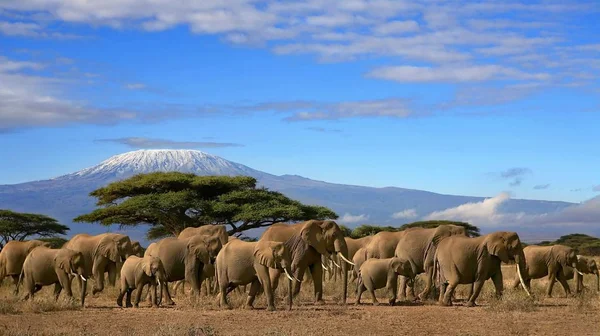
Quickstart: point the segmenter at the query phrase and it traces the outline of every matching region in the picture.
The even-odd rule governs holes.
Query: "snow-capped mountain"
[[[226,175],[230,176],[245,175],[255,177],[260,185],[283,193],[290,197],[308,204],[317,204],[329,207],[348,220],[345,224],[351,227],[362,224],[369,223],[384,225],[398,225],[415,220],[430,213],[458,206],[466,203],[483,201],[482,197],[447,195],[424,191],[391,187],[381,188],[336,184],[313,180],[295,175],[275,176],[204,152],[193,150],[139,150],[113,156],[95,166],[73,173],[46,180],[10,185],[0,185],[0,208],[26,212],[43,213],[54,217],[71,226],[70,234],[85,232],[93,233],[104,232],[106,228],[96,225],[72,223],[71,219],[95,208],[95,199],[88,196],[90,192],[111,182],[127,178],[136,174],[160,171],[172,171],[189,172],[201,175]],[[572,203],[511,199],[500,205],[503,213],[543,214],[561,210]],[[128,233],[136,239],[142,240],[146,229],[141,227],[131,229]],[[410,218],[399,218],[393,214],[406,209],[417,215]]]
[[[55,178],[54,180],[69,179],[120,179],[128,177],[132,175],[141,173],[174,171],[192,173],[199,175],[225,175],[230,176],[243,175],[256,176],[264,174],[260,172],[243,165],[226,160],[220,157],[209,154],[196,150],[138,150],[113,156],[97,165],[74,173]]]

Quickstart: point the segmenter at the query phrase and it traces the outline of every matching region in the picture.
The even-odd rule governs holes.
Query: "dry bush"
[[[155,332],[150,335],[159,336],[215,336],[220,335],[212,327],[208,326],[190,326],[170,325],[161,326],[161,327]],[[137,336],[137,334],[133,333],[134,336]],[[145,332],[143,335],[147,335]]]
[[[494,295],[485,295],[489,297],[484,299],[488,304],[486,308],[495,312],[511,312],[515,311],[522,312],[532,312],[537,310],[536,301],[535,297],[529,297],[524,291],[508,290],[503,293],[502,298],[498,298]]]

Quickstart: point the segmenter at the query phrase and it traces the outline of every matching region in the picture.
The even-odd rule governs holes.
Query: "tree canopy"
[[[596,256],[600,255],[600,238],[595,237],[584,234],[575,233],[562,236],[555,241],[544,241],[537,244],[536,245],[546,246],[558,244],[565,245],[577,249],[579,254],[591,256]]]
[[[480,236],[480,229],[477,227],[468,223],[462,222],[439,220],[434,220],[430,221],[421,221],[405,224],[399,227],[370,225],[362,225],[355,228],[353,230],[341,224],[340,227],[345,236],[356,239],[376,234],[376,233],[384,231],[389,232],[396,232],[415,227],[434,228],[443,225],[448,225],[450,224],[465,227],[468,235],[472,237]]]
[[[0,248],[4,246],[9,240],[17,240],[22,241],[28,238],[49,237],[53,237],[66,234],[70,227],[61,224],[55,219],[41,214],[23,213],[0,209]]]
[[[39,238],[39,240],[49,243],[51,248],[61,248],[67,241],[68,243],[68,239],[63,238],[59,237],[49,237],[47,238]]]
[[[108,226],[115,224],[122,226],[151,225],[147,235],[148,239],[154,239],[172,235],[177,236],[185,227],[196,227],[207,224],[226,224],[231,228],[227,231],[230,235],[250,229],[268,226],[278,222],[286,222],[313,219],[337,219],[337,214],[331,210],[322,206],[306,205],[291,199],[280,193],[256,186],[256,179],[245,176],[199,176],[194,174],[174,172],[158,172],[154,173],[136,175],[128,179],[112,183],[90,193],[97,201],[98,208],[90,213],[76,217],[73,221],[96,223]]]
[[[453,225],[460,226],[464,227],[467,233],[471,237],[476,237],[480,236],[480,230],[478,227],[465,222],[452,221],[444,220],[432,220],[428,221],[419,221],[402,225],[399,230],[403,230],[409,228],[416,227],[431,228],[435,228],[441,225]]]

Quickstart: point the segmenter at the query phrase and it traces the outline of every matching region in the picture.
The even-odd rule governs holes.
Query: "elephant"
[[[55,284],[54,295],[56,300],[63,288],[68,298],[72,298],[71,280],[71,276],[79,277],[83,282],[83,286],[81,292],[81,306],[84,307],[86,290],[87,278],[89,274],[86,270],[85,259],[81,252],[74,251],[67,248],[53,249],[43,246],[39,246],[31,251],[25,260],[19,282],[23,282],[27,294],[23,298],[24,301],[30,298],[44,286]]]
[[[348,237],[344,237],[348,250],[348,259],[352,261],[356,252],[361,248],[365,247],[371,240],[373,236],[367,236],[360,238],[356,239]],[[354,266],[350,266],[350,272],[351,276],[350,281],[354,280],[358,270],[354,271],[356,267]]]
[[[353,272],[354,276],[357,281],[357,291],[358,289],[358,277],[360,268],[362,265],[367,259],[367,252],[366,247],[363,247],[358,250],[354,255],[352,261],[354,264],[353,268]]]
[[[323,267],[321,255],[325,255],[328,259],[332,253],[339,255],[344,262],[341,266],[342,270],[343,290],[343,304],[346,304],[347,292],[347,264],[354,265],[347,257],[348,252],[342,231],[334,220],[309,220],[308,221],[292,224],[276,223],[267,228],[261,236],[260,240],[283,242],[290,252],[292,260],[291,268],[295,278],[303,281],[303,276],[308,269],[312,277],[316,304],[325,304],[322,298],[323,278]],[[281,273],[280,269],[270,269],[271,282],[275,290],[278,284],[278,280]],[[302,282],[294,282],[294,297],[300,292]]]
[[[131,255],[139,257],[143,257],[145,249],[144,249],[138,241],[132,241],[131,244],[132,248]]]
[[[523,250],[526,261],[527,268],[523,269],[523,278],[527,287],[530,288],[530,283],[532,279],[537,279],[548,276],[548,283],[546,289],[546,296],[551,297],[553,287],[556,279],[560,282],[565,292],[565,297],[571,294],[571,292],[564,273],[570,267],[577,269],[578,260],[576,250],[570,247],[562,245],[542,246],[531,245],[524,248]],[[519,280],[516,276],[511,287],[516,288],[519,284]],[[578,283],[581,272],[578,271],[575,273],[576,283]]]
[[[577,288],[577,292],[583,291],[583,274],[592,274],[596,275],[596,288],[600,293],[600,274],[599,269],[595,260],[578,255],[578,261],[576,270],[582,273],[579,278],[579,280],[576,284]],[[572,280],[575,276],[574,268],[569,266],[568,266],[563,269],[565,280]]]
[[[437,246],[444,238],[456,235],[467,237],[467,233],[464,227],[450,224],[446,224],[433,228],[423,228],[417,227],[404,230],[404,234],[400,235],[395,249],[394,256],[407,260],[413,268],[413,274],[425,273],[425,287],[417,297],[421,300],[425,300],[429,295],[431,291],[433,281],[434,257]],[[399,300],[406,298],[407,277],[400,276],[400,287]],[[415,299],[414,291],[414,287],[409,287],[411,296]]]
[[[485,281],[491,278],[495,287],[497,297],[502,297],[503,281],[501,269],[501,262],[508,263],[512,260],[515,261],[519,279],[526,292],[530,295],[529,291],[524,282],[523,278],[526,268],[526,260],[520,238],[516,232],[499,231],[473,238],[455,235],[445,238],[439,242],[434,258],[435,267],[434,276],[439,273],[440,283],[440,292],[439,301],[440,305],[448,306],[452,305],[451,299],[457,284],[474,284],[472,292],[465,306],[473,307]]]
[[[181,231],[177,237],[179,239],[183,239],[191,237],[195,235],[201,235],[214,237],[218,238],[223,246],[231,239],[238,239],[228,235],[225,225],[219,225],[207,224],[199,227],[188,227]],[[207,294],[210,294],[211,290],[211,283],[214,278],[215,272],[213,265],[205,265],[203,272],[203,276],[206,281]],[[175,294],[180,286],[183,291],[185,281],[176,281],[173,290]],[[215,280],[214,284],[214,288],[218,287]]]
[[[122,266],[120,274],[120,292],[117,299],[117,306],[122,307],[122,299],[126,295],[126,307],[133,307],[138,308],[144,286],[148,283],[150,290],[152,308],[158,306],[157,291],[157,283],[159,287],[162,283],[166,283],[165,270],[161,261],[158,257],[149,256],[145,256],[141,258],[136,256],[130,256]],[[137,289],[133,305],[131,303],[131,293],[133,289]]]
[[[85,260],[86,274],[90,274],[94,281],[94,286],[92,290],[93,295],[104,290],[104,273],[109,271],[109,280],[116,280],[116,273],[120,268],[121,261],[126,259],[125,255],[130,254],[132,250],[124,251],[123,246],[127,247],[127,243],[120,241],[122,238],[113,234],[101,234],[93,236],[86,234],[77,234],[68,241],[63,247],[82,253]],[[79,281],[80,289],[82,289],[83,284],[80,278]]]
[[[246,303],[247,308],[252,309],[255,297],[262,285],[267,299],[268,311],[275,311],[274,297],[275,293],[271,282],[269,269],[280,269],[284,271],[289,280],[288,297],[289,309],[292,309],[292,283],[295,279],[291,277],[291,257],[288,248],[284,243],[264,240],[257,242],[248,242],[237,239],[226,244],[217,255],[216,264],[216,277],[220,288],[219,299],[220,306],[232,309],[227,300],[227,295],[238,286],[251,284]]]
[[[203,235],[214,236],[218,237],[222,245],[225,245],[228,241],[229,237],[225,225],[219,225],[207,224],[202,226],[196,227],[188,227],[181,231],[177,237],[179,239],[183,239],[191,237],[197,235]]]
[[[38,240],[20,241],[13,241],[8,242],[0,252],[0,284],[8,275],[12,278],[15,288],[14,293],[18,295],[18,289],[19,277],[21,273],[24,261],[29,253],[36,247],[41,246],[50,247],[49,243]]]
[[[415,276],[411,262],[405,259],[395,257],[393,258],[377,259],[373,258],[367,260],[360,266],[358,278],[358,289],[356,305],[359,305],[362,294],[365,290],[369,291],[372,297],[373,305],[378,305],[379,303],[376,298],[375,293],[375,289],[386,288],[389,294],[389,303],[392,307],[395,303],[397,294],[397,280],[398,276],[403,276],[413,280]]]
[[[144,256],[154,256],[160,258],[165,270],[166,280],[161,286],[166,294],[166,305],[175,305],[170,295],[167,282],[179,281],[184,279],[192,285],[192,293],[198,296],[203,279],[202,274],[204,265],[209,264],[213,264],[216,257],[222,246],[219,239],[205,236],[193,236],[188,238],[182,239],[171,237],[163,239],[156,243],[151,244],[145,252]]]

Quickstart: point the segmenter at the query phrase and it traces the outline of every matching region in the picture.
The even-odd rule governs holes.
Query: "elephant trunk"
[[[528,296],[532,296],[524,280],[524,273],[526,270],[526,260],[523,252],[521,248],[518,254],[515,255],[515,261],[519,280],[522,286],[526,292]]]
[[[81,301],[81,306],[84,307],[85,300],[87,288],[87,281],[82,281],[81,291],[80,295]],[[80,275],[82,278],[83,280],[83,276],[81,272]]]
[[[293,299],[293,283],[292,279],[289,279],[288,282],[288,305],[289,303],[288,309],[290,310],[292,309]],[[286,270],[285,267],[284,270]],[[287,274],[287,271],[286,272]]]
[[[344,262],[341,262],[342,275],[343,289],[343,299],[341,303],[346,304],[347,297],[348,277],[348,270],[349,262],[352,263],[348,259],[348,248],[344,238],[341,233],[334,242],[335,250],[340,257]]]
[[[574,279],[576,286],[576,293],[579,293],[582,289],[583,277],[582,279],[583,273],[580,272],[577,267],[578,265],[577,261],[576,261],[572,263],[571,267],[573,268],[574,274]]]
[[[597,269],[595,273],[596,277],[597,291],[600,292],[600,271],[599,273]]]

